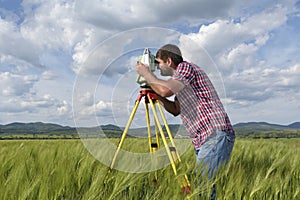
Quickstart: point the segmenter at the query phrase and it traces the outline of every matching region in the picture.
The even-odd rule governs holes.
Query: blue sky
[[[1,94],[0,117],[0,125],[17,121],[22,122],[31,122],[40,121],[72,126],[90,126],[109,123],[125,126],[140,87],[135,82],[136,74],[133,66],[137,57],[145,47],[152,47],[153,51],[168,42],[172,42],[180,46],[186,59],[194,62],[205,69],[213,80],[233,124],[250,121],[264,121],[272,123],[287,124],[300,120],[300,89],[300,41],[299,37],[300,27],[300,1],[295,0],[279,1],[252,1],[247,3],[235,0],[229,1],[206,0],[171,1],[141,1],[133,0],[124,2],[115,0],[98,2],[99,1],[68,0],[36,1],[0,0],[0,90]],[[144,126],[144,112],[142,108],[137,114],[134,126]],[[180,118],[167,115],[169,123],[180,123]]]

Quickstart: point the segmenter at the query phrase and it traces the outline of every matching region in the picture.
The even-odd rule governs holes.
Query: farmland
[[[154,172],[134,174],[116,171],[112,173],[105,185],[103,182],[107,171],[107,167],[94,158],[85,148],[80,140],[71,139],[65,140],[0,140],[0,199],[96,199],[184,199],[187,195],[182,193],[177,180],[170,166],[164,168],[157,171],[158,183],[153,183]],[[217,189],[217,196],[223,199],[300,199],[300,139],[249,139],[237,138],[228,167],[219,172],[216,179]],[[191,183],[190,199],[207,199],[212,183],[208,183],[203,179],[197,178],[200,172],[196,172],[195,157],[192,146],[183,154],[179,171],[187,174]],[[131,151],[144,152],[142,148],[146,148],[144,139],[128,138],[123,146]]]

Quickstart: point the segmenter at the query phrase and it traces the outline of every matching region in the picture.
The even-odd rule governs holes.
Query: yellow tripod
[[[175,176],[177,176],[177,171],[176,164],[181,162],[181,160],[171,133],[164,114],[159,102],[157,94],[149,87],[141,88],[140,93],[135,103],[135,105],[130,115],[129,119],[125,128],[123,132],[122,136],[107,173],[106,179],[111,172],[114,166],[119,152],[124,142],[129,129],[142,98],[144,98],[145,101],[146,119],[148,131],[148,136],[149,148],[150,152],[153,152],[160,148],[158,130],[159,130],[161,138],[166,149],[167,154],[171,164]],[[148,105],[149,103],[151,107],[153,112],[155,123],[156,135],[156,139],[154,143],[151,134],[149,111]],[[181,186],[182,192],[190,193],[190,184],[188,178],[185,173],[181,179]],[[156,105],[158,108],[162,119],[171,144],[169,146],[165,134],[159,120],[158,115],[156,109]],[[156,176],[154,181],[158,180]]]

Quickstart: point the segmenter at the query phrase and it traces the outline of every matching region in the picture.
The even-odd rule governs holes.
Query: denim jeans
[[[223,131],[215,131],[215,132],[208,137],[208,138],[200,148],[195,150],[196,154],[197,164],[199,164],[199,166],[202,166],[204,171],[202,172],[202,176],[206,175],[207,172],[208,178],[210,180],[214,179],[219,168],[224,164],[228,162],[233,148],[235,139],[235,135],[233,134],[229,134]],[[211,199],[215,199],[216,190],[215,185],[214,185],[212,189]]]

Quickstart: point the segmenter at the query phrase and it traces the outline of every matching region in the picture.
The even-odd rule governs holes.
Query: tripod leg
[[[155,125],[155,133],[156,139],[157,149],[161,148],[160,147],[159,136],[158,132],[159,132],[157,123],[154,119]],[[156,108],[154,105],[154,107],[156,113]]]
[[[170,140],[173,147],[175,147],[176,151],[175,150],[177,158],[180,163],[181,161],[179,154],[175,145],[175,143],[172,135],[167,122],[165,116],[159,103],[158,101],[157,105],[159,109],[164,125],[168,134]]]
[[[171,143],[172,144],[174,148],[173,147],[174,152],[173,152],[174,157],[173,157],[175,161],[177,159],[180,163],[181,161],[180,156],[175,145],[175,143],[172,135],[167,122],[165,116],[161,107],[159,103],[160,102],[157,102],[160,113],[163,121],[166,128],[166,130],[170,139]],[[190,191],[190,183],[186,174],[184,174],[183,177],[183,181],[181,182],[185,183],[182,185],[182,189],[186,192],[189,193]]]
[[[110,172],[113,168],[118,154],[124,142],[128,131],[132,121],[134,117],[140,102],[141,101],[137,100],[133,109],[131,113],[130,117],[124,130],[120,141],[118,145],[117,149],[112,160],[111,164],[109,168],[109,170]]]
[[[149,110],[148,103],[145,103],[146,115],[146,119],[148,131],[148,140],[149,146],[151,157],[152,162],[155,167],[157,166],[157,160],[152,156],[152,152],[153,153],[159,148],[159,144],[158,143],[154,143],[152,140],[151,131],[150,119],[149,114]],[[154,176],[153,183],[155,183],[156,184],[158,179],[157,175],[157,171],[154,172]],[[156,142],[158,142],[157,137],[158,139],[157,130],[156,122],[155,124]]]
[[[149,104],[145,103],[146,116],[146,120],[148,133],[148,139],[149,147],[149,151],[152,152],[152,144],[151,129],[150,123],[149,110],[148,105]]]
[[[161,137],[166,148],[167,154],[169,158],[169,159],[171,162],[172,167],[175,175],[177,175],[177,172],[174,160],[170,151],[170,148],[169,147],[165,136],[161,125],[159,119],[153,102],[151,98],[149,98],[149,100],[152,110],[153,110],[154,118],[158,126],[161,136]]]

